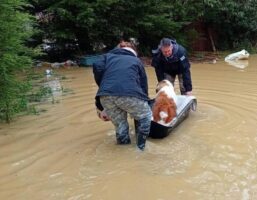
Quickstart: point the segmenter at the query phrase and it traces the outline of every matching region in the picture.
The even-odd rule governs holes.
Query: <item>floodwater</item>
[[[48,110],[37,116],[26,116],[18,119],[9,125],[5,124],[0,124],[0,200],[7,200],[133,200],[187,200],[257,200],[257,55],[251,55],[246,66],[239,67],[228,64],[221,60],[214,64],[205,63],[192,65],[193,92],[198,101],[197,111],[190,113],[189,117],[166,138],[160,140],[148,139],[145,151],[141,152],[136,149],[132,120],[130,118],[132,144],[124,146],[116,145],[113,126],[110,122],[102,122],[97,118],[94,106],[94,97],[97,87],[93,79],[91,68],[79,68],[59,70],[67,79],[61,80],[62,87],[71,89],[73,93],[69,95],[63,95],[59,103],[43,105]],[[154,97],[156,81],[153,68],[146,68],[148,76],[150,97]]]

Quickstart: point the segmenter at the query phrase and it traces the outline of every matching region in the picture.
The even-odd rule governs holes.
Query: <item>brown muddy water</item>
[[[198,100],[197,112],[191,112],[188,118],[167,137],[160,140],[148,139],[145,152],[139,152],[136,148],[133,127],[133,122],[130,118],[132,144],[127,146],[119,146],[115,144],[114,128],[110,122],[102,122],[97,118],[94,106],[94,97],[97,87],[93,79],[91,68],[82,68],[59,70],[57,71],[68,78],[59,82],[63,87],[71,89],[73,94],[59,97],[59,103],[43,105],[48,110],[38,116],[26,116],[18,119],[10,125],[0,124],[0,200],[7,200],[140,200],[232,200],[257,200],[257,70],[257,55],[251,55],[247,66],[241,64],[237,66],[230,65],[220,60],[214,64],[205,63],[199,64],[192,64],[192,76],[194,88],[194,94]],[[153,68],[146,68],[148,76],[150,97],[154,97],[156,80]]]

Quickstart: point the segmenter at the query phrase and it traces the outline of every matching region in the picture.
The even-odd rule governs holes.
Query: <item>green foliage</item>
[[[250,51],[257,47],[257,1],[255,0],[249,0],[245,1],[237,0],[205,0],[205,13],[204,18],[207,23],[214,28],[218,34],[219,41],[218,42],[218,48],[223,50],[230,49],[235,49],[246,48]]]
[[[162,37],[173,37],[180,43],[187,47],[190,42],[198,35],[193,31],[184,31],[187,26],[194,22],[199,20],[204,21],[206,26],[215,30],[219,39],[217,49],[239,48],[242,46],[247,46],[252,49],[256,47],[257,33],[257,5],[256,0],[196,0],[192,1],[186,0],[144,0],[146,1],[126,0],[76,0],[72,1],[68,0],[52,0],[48,1],[42,0],[30,0],[35,7],[34,13],[40,11],[53,17],[46,23],[41,23],[43,38],[53,39],[58,43],[63,43],[77,40],[81,50],[88,54],[98,52],[101,46],[105,45],[107,49],[113,48],[118,42],[120,38],[136,37],[139,41],[141,54],[149,54],[151,49],[156,47]]]
[[[29,95],[28,96],[28,101],[31,102],[41,102],[43,97],[47,97],[52,96],[52,91],[50,87],[40,86],[39,89],[38,89],[34,92],[33,92]]]
[[[89,53],[98,51],[98,47],[104,44],[109,49],[117,45],[119,39],[123,38],[134,37],[138,38],[141,48],[146,52],[150,52],[150,49],[156,46],[160,39],[165,36],[170,37],[174,37],[183,43],[187,43],[187,38],[181,34],[182,28],[194,20],[203,13],[198,11],[201,4],[197,1],[188,1],[150,0],[144,1],[128,0],[100,0],[92,1],[88,0],[84,1],[78,0],[73,1],[65,0],[51,1],[47,3],[43,0],[38,0],[37,3],[31,2],[37,7],[43,7],[42,11],[46,11],[53,14],[54,18],[50,23],[44,24],[45,37],[56,39],[58,43],[77,39],[80,46],[80,49]]]
[[[32,50],[25,46],[25,40],[29,38],[33,32],[31,16],[23,11],[23,8],[27,6],[23,0],[17,1],[1,0],[0,9],[1,10],[0,15],[0,42],[1,40],[0,47],[0,120],[4,120],[9,123],[14,114],[23,110],[26,109],[27,102],[24,96],[25,92],[29,90],[30,87],[28,83],[24,81],[23,75],[31,64],[30,56],[34,53]],[[16,75],[19,74],[19,77]]]

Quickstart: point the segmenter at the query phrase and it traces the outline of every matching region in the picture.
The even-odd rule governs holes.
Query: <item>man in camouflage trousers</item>
[[[129,125],[127,119],[129,113],[136,121],[136,138],[137,146],[140,150],[144,150],[146,139],[149,134],[151,122],[152,113],[148,103],[148,92],[147,77],[142,62],[138,59],[135,47],[130,43],[126,41],[126,45],[120,48],[116,48],[104,55],[102,59],[93,64],[93,71],[95,80],[99,88],[96,97],[96,107],[100,110],[99,115],[104,121],[110,119],[115,127],[117,144],[130,144],[131,142],[129,134]]]

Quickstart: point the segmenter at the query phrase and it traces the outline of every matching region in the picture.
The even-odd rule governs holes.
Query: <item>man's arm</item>
[[[147,78],[144,66],[140,61],[139,66],[139,70],[140,84],[142,89],[144,93],[148,96],[148,85]]]
[[[104,109],[100,101],[100,97],[98,96],[96,96],[95,99],[95,105],[98,110],[103,111]]]
[[[155,71],[158,82],[163,81],[161,80],[165,79],[163,67],[163,65],[158,55],[154,55],[152,60],[151,64],[155,69]]]
[[[103,55],[101,59],[94,63],[93,64],[93,68],[94,78],[99,88],[100,86],[105,69],[105,55]],[[100,101],[100,97],[98,96],[96,96],[95,99],[95,104],[97,112],[98,117],[104,121],[109,121],[109,119],[106,113],[105,112],[103,107]]]
[[[192,82],[191,78],[190,65],[188,58],[184,56],[183,55],[180,59],[181,66],[183,69],[182,77],[183,79],[183,84],[186,91],[187,92],[185,93],[190,95],[192,92]]]
[[[93,70],[94,78],[98,86],[100,86],[100,85],[104,71],[105,71],[106,59],[105,60],[106,56],[107,55],[103,55],[99,60],[94,63],[93,64]]]

